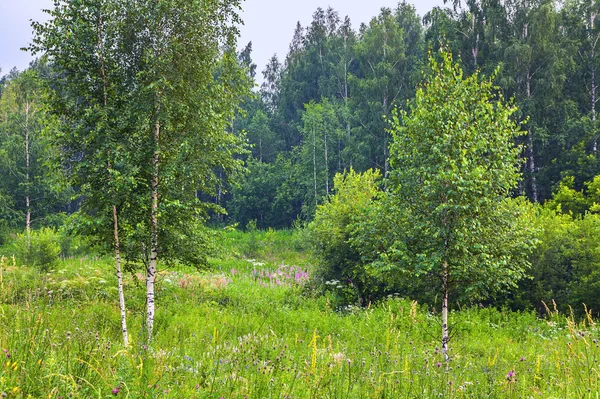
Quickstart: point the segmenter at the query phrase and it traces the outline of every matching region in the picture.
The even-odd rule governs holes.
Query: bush
[[[582,309],[581,303],[596,311],[600,308],[600,300],[597,294],[600,287],[600,215],[588,213],[582,216],[562,214],[543,206],[538,213],[537,222],[542,231],[540,238],[541,243],[534,252],[532,258],[531,279],[522,281],[519,288],[522,298],[535,305],[538,311],[544,312],[545,308],[542,301],[549,305],[554,299],[560,310],[568,312],[568,304],[577,309]]]
[[[31,231],[29,237],[25,234],[17,234],[12,245],[13,252],[16,257],[18,262],[25,265],[36,268],[44,272],[49,270],[58,262],[61,252],[61,237],[53,228],[43,228],[36,231]]]
[[[324,204],[317,208],[315,219],[308,225],[317,261],[317,267],[315,274],[325,291],[333,291],[338,306],[359,302],[364,305],[374,299],[373,295],[381,284],[369,271],[362,260],[360,249],[352,246],[349,240],[352,234],[354,224],[368,206],[378,191],[378,182],[381,178],[379,171],[370,170],[364,173],[360,174],[351,170],[345,174],[337,174],[334,179],[334,186],[335,194]]]

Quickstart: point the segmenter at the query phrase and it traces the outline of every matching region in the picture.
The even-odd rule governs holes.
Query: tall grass
[[[439,348],[440,325],[437,315],[413,301],[393,298],[367,309],[334,309],[332,296],[316,296],[304,275],[310,274],[309,257],[293,250],[289,233],[258,233],[258,249],[245,253],[251,237],[228,232],[229,255],[214,260],[212,272],[198,272],[187,268],[160,272],[157,296],[156,336],[148,347],[142,340],[144,317],[144,287],[135,274],[127,275],[125,288],[133,341],[129,348],[121,345],[118,299],[110,261],[93,257],[65,260],[46,274],[2,257],[0,284],[0,394],[10,398],[246,398],[596,398],[600,392],[598,328],[590,313],[582,321],[556,311],[551,303],[547,319],[538,319],[533,313],[516,313],[488,308],[472,308],[452,313],[451,361],[445,362]],[[271,245],[290,250],[279,260]]]

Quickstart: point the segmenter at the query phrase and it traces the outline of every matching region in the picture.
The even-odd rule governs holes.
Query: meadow
[[[158,282],[156,327],[153,341],[147,344],[142,337],[145,303],[143,278],[135,272],[127,273],[125,286],[131,342],[127,348],[122,345],[116,281],[110,259],[91,255],[65,259],[47,273],[17,263],[7,254],[2,258],[0,272],[0,394],[2,398],[275,398],[598,398],[600,394],[598,327],[590,312],[584,319],[557,312],[551,303],[544,319],[532,313],[474,307],[452,312],[449,318],[453,327],[449,362],[445,361],[439,349],[440,321],[434,310],[396,295],[365,308],[335,306],[343,284],[332,280],[324,291],[313,283],[311,259],[302,248],[303,237],[294,231],[243,233],[231,230],[224,237],[226,249],[219,258],[211,260],[211,269],[203,271],[178,266],[160,271]]]

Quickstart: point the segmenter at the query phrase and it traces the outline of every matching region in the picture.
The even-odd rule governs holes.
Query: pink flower
[[[516,372],[515,374],[514,370],[510,370],[512,371],[509,371],[506,377],[509,382],[511,382],[515,379],[516,375]]]

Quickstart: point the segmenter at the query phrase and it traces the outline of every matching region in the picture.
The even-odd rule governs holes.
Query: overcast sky
[[[258,79],[262,78],[261,72],[271,56],[276,52],[281,61],[285,58],[297,20],[305,27],[310,24],[313,14],[317,7],[326,8],[330,6],[337,10],[342,18],[348,14],[356,31],[361,23],[367,22],[378,13],[382,7],[395,7],[399,0],[246,0],[243,4],[242,18],[246,23],[241,28],[240,48],[251,40],[253,44],[253,60],[258,66]],[[1,75],[7,73],[13,66],[21,70],[26,68],[31,60],[31,56],[18,49],[28,45],[31,39],[30,20],[43,20],[47,16],[40,10],[52,7],[53,0],[0,0],[0,61]],[[409,0],[406,2],[415,4],[418,13],[421,17],[434,6],[443,4],[443,0]]]

